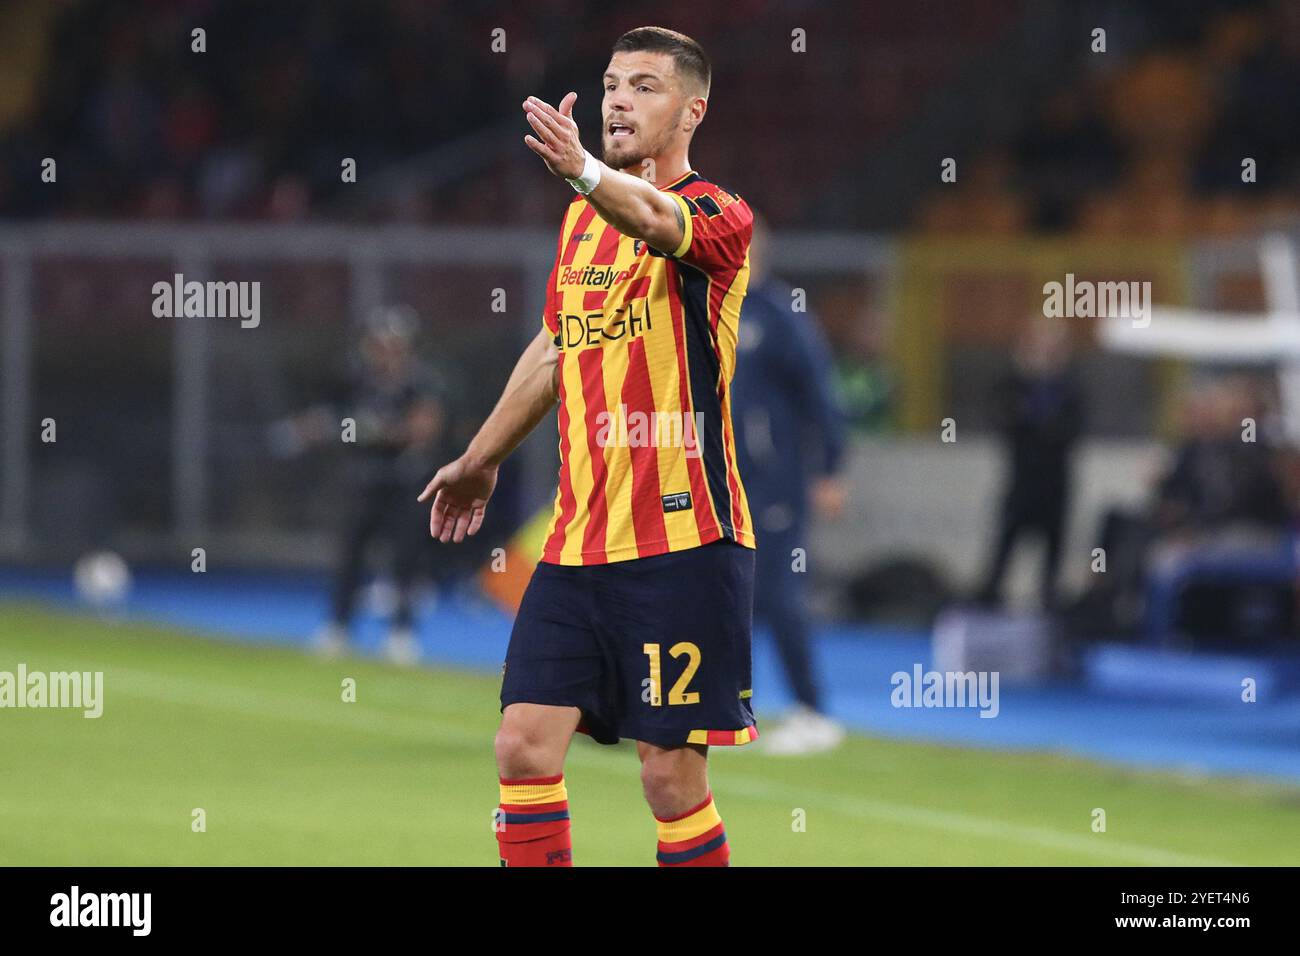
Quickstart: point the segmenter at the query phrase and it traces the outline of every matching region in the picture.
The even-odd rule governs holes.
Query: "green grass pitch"
[[[70,710],[0,710],[0,865],[498,865],[490,817],[497,800],[491,738],[498,720],[495,677],[446,669],[400,670],[369,661],[320,662],[291,649],[214,641],[165,629],[46,611],[30,605],[0,605],[0,669],[104,671],[104,716],[92,720]],[[711,780],[737,865],[999,865],[1294,864],[1300,861],[1300,789],[1249,781],[1189,778],[1114,768],[1060,756],[960,749],[856,737],[833,755],[779,759],[744,750],[713,754]],[[570,751],[566,774],[573,817],[575,865],[654,865],[655,829],[641,794],[634,749],[601,747],[579,737]],[[1092,832],[1092,810],[1106,810],[1106,833]],[[356,703],[342,701],[344,678],[356,680]],[[206,814],[206,832],[192,832],[192,811]]]

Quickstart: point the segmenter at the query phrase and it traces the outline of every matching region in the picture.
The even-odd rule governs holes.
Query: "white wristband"
[[[583,170],[579,177],[565,180],[581,195],[589,195],[599,183],[601,178],[601,164],[587,151]]]

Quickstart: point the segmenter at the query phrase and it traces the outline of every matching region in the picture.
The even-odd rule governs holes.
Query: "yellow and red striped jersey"
[[[742,199],[692,172],[664,188],[681,206],[687,224],[679,248],[664,254],[619,233],[581,196],[574,199],[562,223],[543,322],[559,348],[559,483],[541,560],[562,565],[600,564],[688,549],[725,537],[750,548],[755,545],[748,503],[737,467],[729,389],[734,369],[741,304],[748,284],[752,212]]]

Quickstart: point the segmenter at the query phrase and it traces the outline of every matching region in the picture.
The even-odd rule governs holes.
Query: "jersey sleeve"
[[[753,227],[753,214],[746,202],[719,188],[711,193],[702,193],[689,197],[673,192],[668,193],[680,206],[684,216],[684,235],[678,247],[665,255],[709,273],[727,272],[741,269],[748,251]]]

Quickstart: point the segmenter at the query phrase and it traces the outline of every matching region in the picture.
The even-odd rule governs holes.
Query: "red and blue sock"
[[[501,865],[510,867],[531,866],[572,866],[570,822],[566,790],[562,774],[550,777],[518,779],[500,779],[500,804],[495,827]]]
[[[730,854],[722,821],[710,792],[700,804],[680,815],[664,819],[656,817],[658,833],[658,863],[660,867],[684,866],[697,867],[716,867],[729,866]]]

